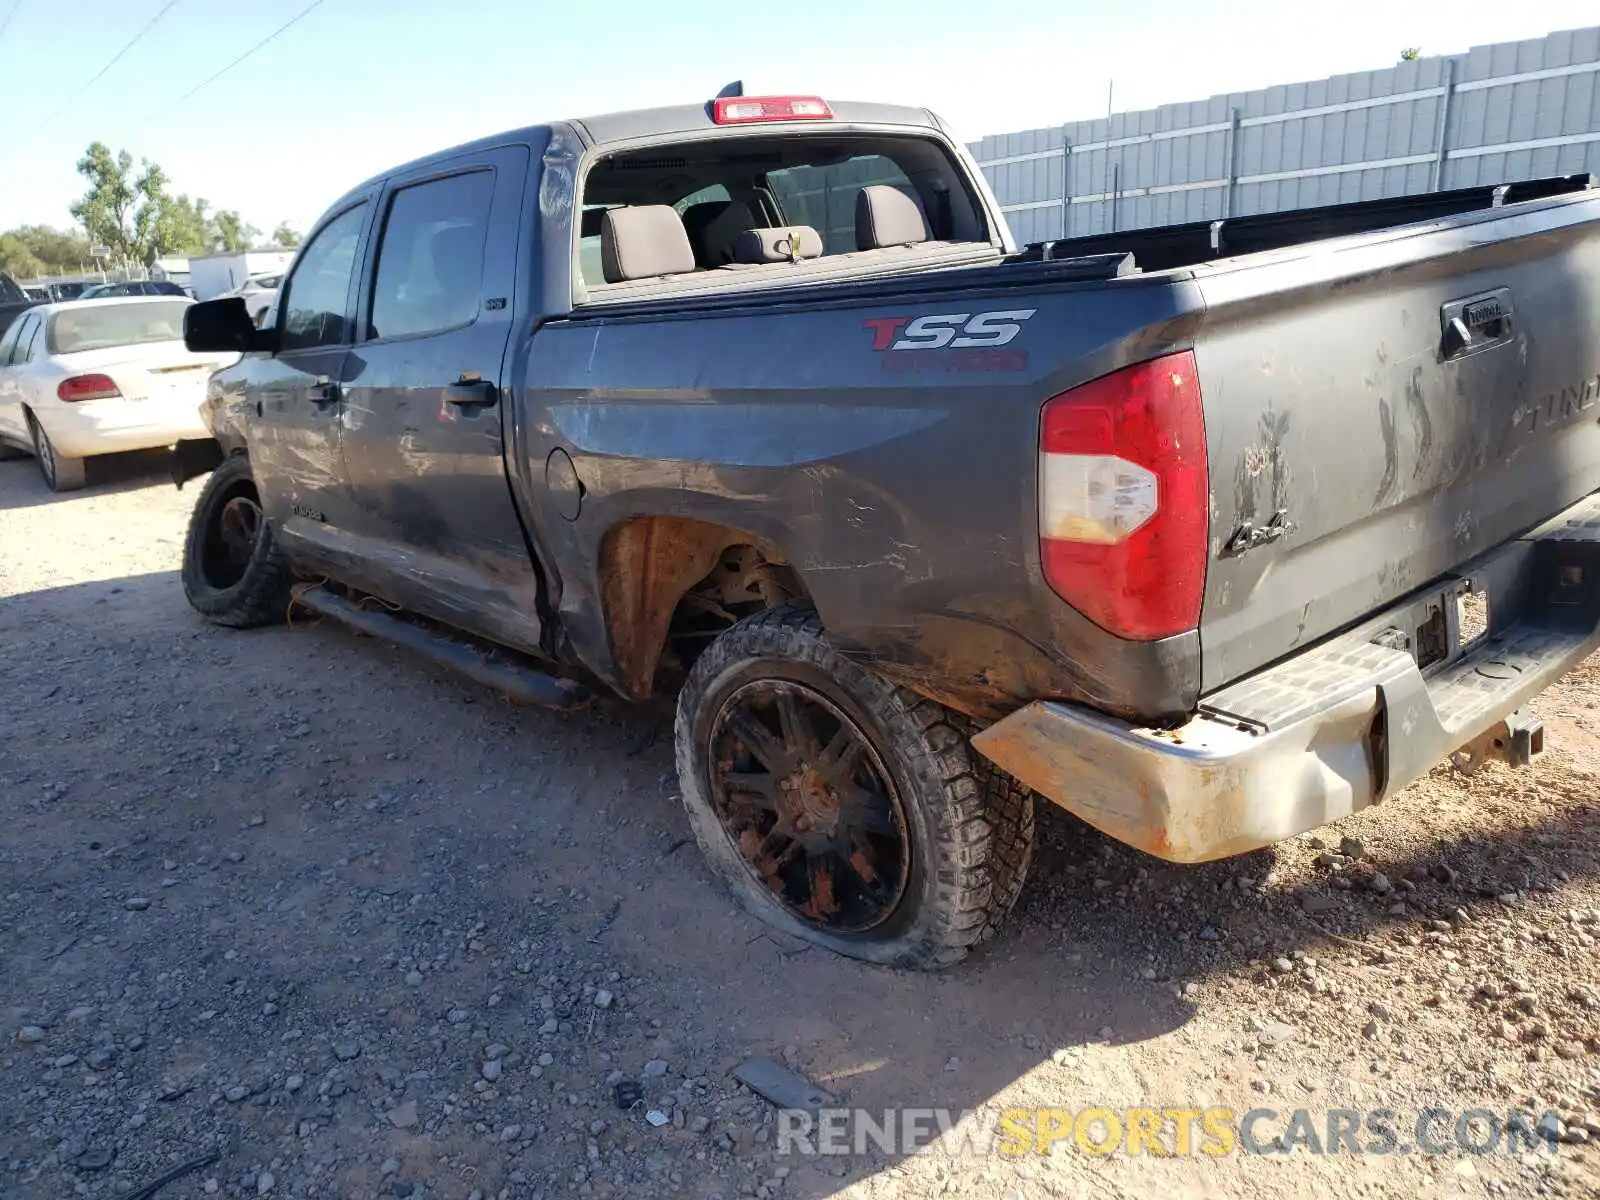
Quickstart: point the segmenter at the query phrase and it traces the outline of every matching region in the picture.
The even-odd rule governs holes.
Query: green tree
[[[94,142],[76,166],[89,184],[86,194],[70,208],[73,215],[83,226],[93,242],[108,247],[113,259],[150,265],[157,257],[172,250],[181,232],[173,210],[173,201],[167,191],[167,176],[159,166],[144,159],[136,176],[132,156],[125,150],[114,154],[104,143]]]
[[[1400,56],[1401,62],[1417,61],[1422,57],[1421,49],[1417,47],[1409,47],[1402,50]]]
[[[210,243],[215,249],[231,252],[249,250],[260,231],[244,222],[240,214],[233,210],[221,210],[214,214],[210,221]]]
[[[0,234],[0,271],[17,279],[30,279],[44,273],[45,266],[32,252],[28,245],[13,232]]]
[[[41,265],[43,274],[60,274],[77,272],[89,261],[89,244],[82,234],[75,231],[64,231],[41,225],[19,226],[0,236],[14,240]],[[14,245],[7,253],[14,262],[20,253]]]
[[[293,249],[298,247],[301,241],[301,234],[286,221],[280,223],[274,231],[271,238],[273,245],[287,249]]]
[[[184,193],[168,203],[167,218],[169,224],[170,242],[166,252],[182,254],[200,254],[209,249],[210,225],[209,202],[202,198],[192,199]]]

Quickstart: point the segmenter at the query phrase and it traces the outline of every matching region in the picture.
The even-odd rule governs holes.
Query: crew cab
[[[1017,247],[979,170],[927,110],[796,97],[721,97],[708,103],[541,124],[442,152],[371,178],[335,202],[301,247],[264,329],[235,297],[193,306],[185,330],[192,350],[244,354],[210,381],[207,440],[178,444],[177,481],[210,471],[188,531],[183,577],[193,607],[226,626],[281,622],[291,602],[416,649],[524,700],[575,708],[599,690],[633,700],[677,692],[676,760],[689,821],[708,858],[753,913],[802,937],[872,962],[924,966],[952,962],[995,929],[1029,867],[1035,792],[1137,848],[1181,862],[1256,849],[1392,796],[1443,757],[1527,759],[1543,735],[1521,706],[1600,642],[1600,193],[1580,177]]]

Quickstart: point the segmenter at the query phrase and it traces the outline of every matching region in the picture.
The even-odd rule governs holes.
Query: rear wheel
[[[211,474],[197,500],[186,538],[182,571],[185,593],[192,607],[217,624],[239,628],[253,627],[285,619],[294,577],[265,518],[247,458],[236,454],[223,462]]]
[[[45,483],[53,491],[58,493],[79,490],[86,485],[86,460],[81,458],[68,458],[59,454],[42,425],[30,411],[27,418],[33,442],[35,457]]]
[[[1031,857],[1033,796],[974,760],[963,719],[846,659],[829,643],[814,612],[786,605],[747,619],[722,634],[696,663],[679,697],[676,740],[679,777],[694,832],[710,862],[752,914],[783,931],[855,958],[894,966],[933,967],[955,962],[996,928],[1019,894]]]

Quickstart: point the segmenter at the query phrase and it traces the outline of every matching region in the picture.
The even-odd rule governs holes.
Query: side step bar
[[[433,663],[453,669],[520,702],[556,709],[569,710],[583,707],[592,696],[589,689],[577,681],[561,678],[510,660],[486,660],[475,646],[447,638],[386,612],[365,610],[336,594],[314,587],[298,594],[296,604],[369,635],[412,650]]]

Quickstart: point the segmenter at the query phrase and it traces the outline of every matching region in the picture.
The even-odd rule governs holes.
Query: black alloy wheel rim
[[[910,874],[910,842],[902,801],[880,757],[859,724],[817,689],[792,680],[763,679],[740,686],[720,704],[711,726],[709,774],[713,807],[750,873],[789,913],[812,927],[836,934],[864,933],[889,919],[901,903]]]
[[[252,494],[235,492],[219,506],[217,516],[206,536],[201,565],[206,582],[220,591],[234,586],[242,580],[253,557],[264,528],[264,520],[260,504]]]

